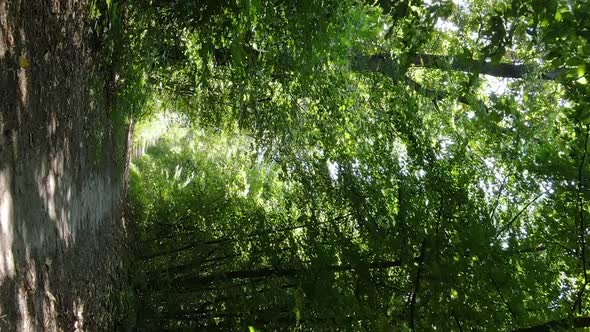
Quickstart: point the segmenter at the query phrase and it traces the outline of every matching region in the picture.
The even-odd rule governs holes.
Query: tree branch
[[[459,332],[463,332],[463,329],[461,324],[454,310],[452,310],[452,316],[456,324],[458,329],[459,329]]]
[[[490,214],[489,218],[491,223],[493,224],[493,218],[495,215],[495,213],[499,204],[499,201],[500,199],[507,181],[509,174],[505,176],[501,185],[496,196],[495,203],[493,208]]]
[[[535,67],[531,65],[489,62],[466,58],[428,54],[400,55],[399,58],[408,59],[408,63],[417,67],[446,70],[459,71],[469,73],[477,73],[497,77],[518,79],[536,71]],[[387,54],[378,54],[369,56],[362,55],[355,56],[352,61],[352,70],[360,72],[378,72],[398,80],[399,76],[403,69],[394,59]],[[552,71],[540,74],[539,78],[546,80],[554,80],[567,72],[567,68],[559,68]]]
[[[275,277],[297,277],[313,271],[313,269],[297,268],[263,267],[263,268],[248,270],[239,270],[223,272],[218,272],[204,275],[183,277],[175,279],[173,283],[174,284],[190,288],[215,282],[227,280],[242,279],[270,278]],[[384,269],[402,266],[401,260],[395,261],[380,261],[367,263],[365,267],[373,270]],[[362,268],[362,265],[356,266],[345,264],[341,265],[332,265],[323,267],[318,271],[339,272],[354,270],[358,268]]]
[[[426,88],[422,85],[413,80],[409,79],[407,81],[410,86],[417,92],[421,94],[426,97],[431,98],[434,102],[439,101],[448,98],[456,99],[458,101],[466,105],[478,107],[482,109],[487,109],[487,106],[481,101],[477,100],[477,105],[472,105],[472,103],[464,96],[453,95],[444,91],[438,90],[434,90]]]
[[[571,319],[566,319],[549,321],[538,325],[522,328],[516,329],[511,332],[550,332],[555,330],[571,328],[577,328],[590,327],[590,316],[583,316],[581,317],[575,317]]]
[[[496,291],[500,298],[503,303],[514,320],[516,321],[517,319],[515,312],[513,311],[508,302],[503,295],[499,286],[491,274],[489,270],[487,271],[488,275]]]
[[[537,195],[522,208],[496,235],[496,239],[507,230],[509,229],[511,225],[515,222],[524,211],[533,203],[545,193],[542,192]]]

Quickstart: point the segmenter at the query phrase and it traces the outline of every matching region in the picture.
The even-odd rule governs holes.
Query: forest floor
[[[81,0],[0,0],[0,331],[75,331],[118,330],[117,324],[124,316],[118,309],[126,278],[125,260],[126,234],[123,210],[126,127],[116,120],[108,82],[112,76],[102,63],[87,15],[88,4]]]

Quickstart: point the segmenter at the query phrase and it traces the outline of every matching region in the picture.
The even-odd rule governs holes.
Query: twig
[[[496,239],[510,227],[526,209],[539,198],[545,193],[543,192],[542,192],[537,195],[522,208],[509,222],[505,225],[503,229],[498,232],[496,236]]]
[[[497,208],[499,204],[499,200],[504,189],[508,178],[510,174],[507,174],[504,178],[497,194],[496,197],[494,206],[490,214],[489,218],[492,223],[493,223],[493,218],[495,214]]]
[[[491,273],[488,269],[484,267],[494,287],[503,303],[506,307],[513,318],[516,322],[517,318],[516,315],[504,297],[500,289],[498,284],[496,282]]]
[[[463,332],[462,326],[456,315],[455,311],[453,309],[452,311],[452,317],[453,317],[456,324],[460,332]]]

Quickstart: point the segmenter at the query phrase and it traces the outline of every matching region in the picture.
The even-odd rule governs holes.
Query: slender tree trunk
[[[189,288],[202,286],[213,282],[240,279],[270,278],[275,277],[297,277],[314,271],[308,269],[298,268],[264,267],[264,268],[249,270],[239,270],[224,272],[212,273],[207,275],[183,277],[175,279],[173,284],[181,285],[182,287]],[[327,266],[315,271],[322,271],[337,272],[354,270],[358,268],[379,269],[384,269],[401,266],[401,260],[394,261],[380,261],[370,263],[363,267],[362,265],[357,266],[349,265],[337,265]]]

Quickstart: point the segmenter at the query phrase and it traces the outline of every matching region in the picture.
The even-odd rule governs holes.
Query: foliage
[[[134,166],[131,179],[132,201],[142,251],[137,270],[143,283],[137,287],[145,311],[138,314],[144,329],[195,328],[290,330],[517,330],[532,325],[534,330],[588,326],[587,236],[590,165],[587,154],[590,121],[586,67],[588,60],[588,2],[540,1],[401,2],[241,0],[226,2],[163,1],[129,1],[123,8],[125,46],[117,56],[121,105],[140,119],[157,110],[181,112],[188,120],[182,135],[167,135]]]

